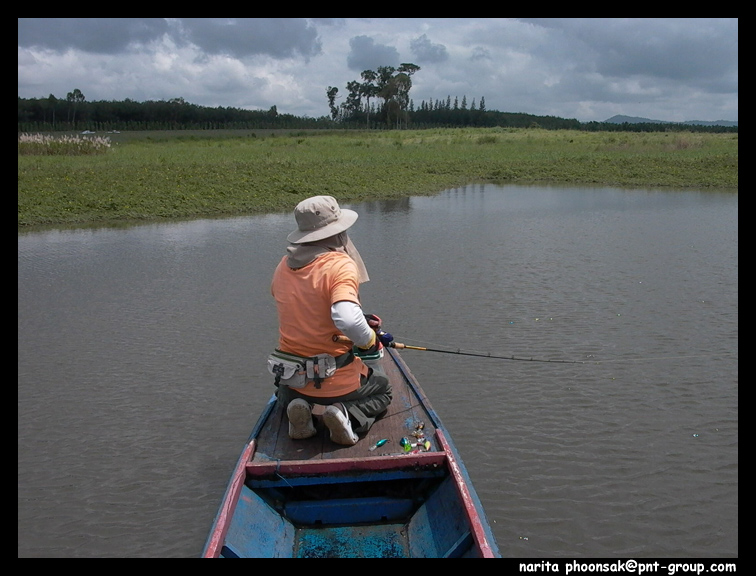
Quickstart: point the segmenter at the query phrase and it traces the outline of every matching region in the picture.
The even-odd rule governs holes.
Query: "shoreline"
[[[93,156],[18,156],[18,231],[49,227],[80,228],[275,213],[291,210],[301,199],[318,194],[329,194],[346,203],[430,195],[474,183],[529,185],[594,186],[641,189],[738,191],[738,134],[662,133],[601,133],[531,129],[481,128],[362,132],[290,132],[259,135],[243,131],[197,136],[178,131],[161,133],[159,139],[149,134],[122,134],[106,153]]]

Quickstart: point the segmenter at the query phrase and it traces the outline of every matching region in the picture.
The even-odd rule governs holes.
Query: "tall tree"
[[[347,83],[348,94],[344,104],[345,114],[348,117],[353,117],[360,111],[361,103],[361,83],[357,81],[351,81]]]
[[[72,107],[72,123],[75,127],[75,121],[76,111],[79,104],[85,102],[85,97],[81,91],[77,88],[67,94],[67,101],[71,103]]]
[[[378,88],[376,84],[377,76],[376,72],[372,70],[365,70],[360,74],[363,81],[360,87],[360,92],[366,99],[367,128],[370,129],[370,99],[378,95]]]
[[[51,123],[54,130],[55,124],[55,113],[58,100],[51,92],[46,100],[47,107],[51,110],[52,114]]]
[[[335,100],[337,96],[338,92],[338,88],[329,86],[326,91],[330,109],[331,111],[331,116],[333,120],[336,120],[338,115],[338,109],[335,104]]]
[[[409,95],[412,85],[411,76],[421,68],[413,63],[402,63],[399,67],[396,74],[391,77],[386,88],[385,92],[389,97],[386,103],[391,105],[388,111],[396,113],[396,117],[397,127],[400,128],[403,119],[406,127],[408,120],[408,112],[410,99]],[[392,101],[396,104],[390,104]]]
[[[397,103],[399,107],[399,117],[397,120],[397,127],[401,127],[401,121],[404,120],[406,128],[408,122],[407,113],[409,106],[409,94],[412,84],[411,80],[408,74],[404,73],[398,73],[393,80],[396,86],[396,92],[394,99]]]
[[[401,63],[398,70],[401,73],[405,73],[410,76],[411,76],[422,68],[412,63]]]

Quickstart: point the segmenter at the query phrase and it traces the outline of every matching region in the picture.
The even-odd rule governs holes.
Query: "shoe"
[[[289,436],[293,439],[305,439],[311,437],[317,433],[312,418],[312,409],[309,403],[302,399],[294,399],[287,405],[287,414],[289,421]]]
[[[327,407],[323,414],[323,418],[325,425],[330,429],[330,437],[332,441],[338,444],[350,446],[355,445],[359,439],[357,435],[353,432],[348,414],[345,408],[331,405]]]

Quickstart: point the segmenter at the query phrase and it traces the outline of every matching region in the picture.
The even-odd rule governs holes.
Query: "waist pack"
[[[310,381],[314,381],[316,388],[320,388],[322,381],[334,375],[337,369],[352,362],[355,355],[350,351],[337,357],[324,353],[309,357],[303,357],[276,349],[267,359],[268,371],[275,376],[275,386],[285,385],[294,388],[302,388]]]

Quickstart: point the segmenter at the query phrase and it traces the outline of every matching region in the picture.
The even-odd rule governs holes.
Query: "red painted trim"
[[[475,540],[483,558],[496,558],[489,544],[480,518],[474,501],[471,495],[461,469],[441,430],[437,429],[436,434],[440,444],[448,456],[449,467],[454,478],[456,486],[461,498],[470,524],[473,537]]]
[[[253,438],[247,445],[242,452],[230,480],[219,511],[216,517],[212,531],[203,554],[203,558],[218,558],[220,554],[242,488],[245,480],[245,467],[254,454],[256,442]]]
[[[376,471],[396,469],[411,468],[418,466],[442,466],[447,457],[445,452],[426,452],[425,453],[407,454],[354,459],[350,458],[321,460],[276,461],[264,462],[247,462],[246,467],[247,474],[252,477],[262,477],[277,474],[318,474],[325,475],[344,472],[363,471]]]

